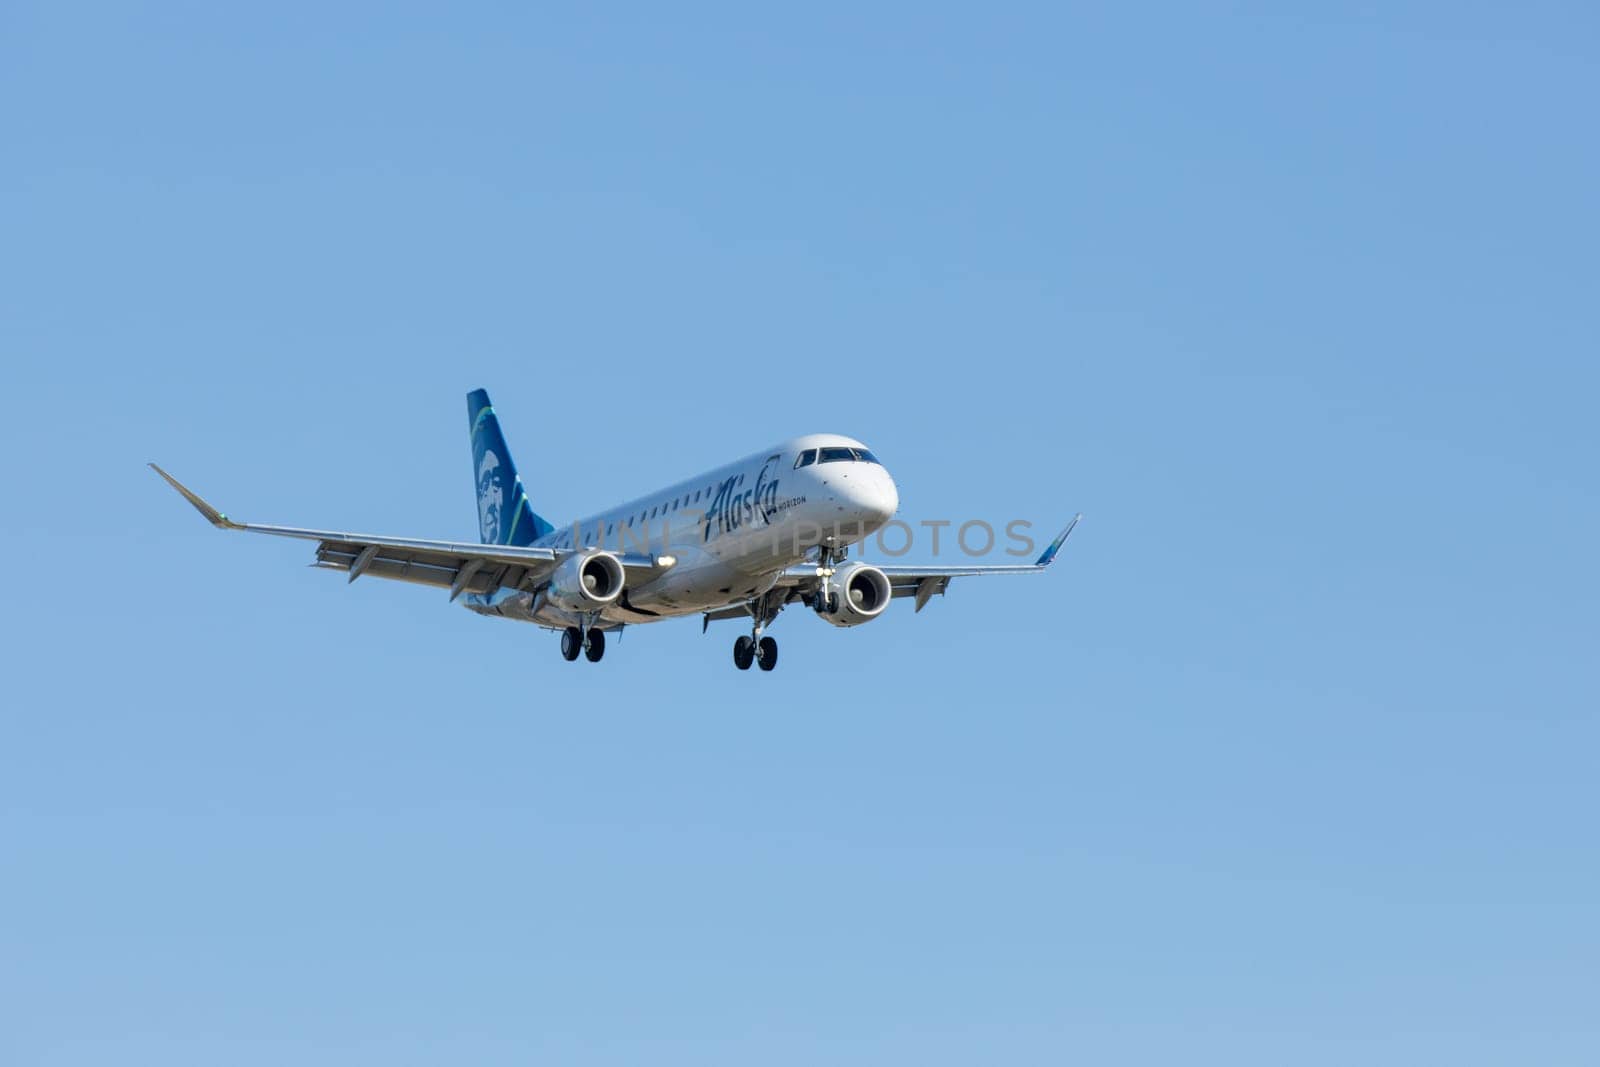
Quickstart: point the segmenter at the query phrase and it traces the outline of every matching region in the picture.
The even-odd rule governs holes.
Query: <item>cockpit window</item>
[[[797,457],[795,464],[796,469],[812,465],[816,460],[817,450],[813,449],[809,449],[800,453]]]
[[[819,449],[819,463],[826,463],[844,461],[854,461],[856,457],[850,447],[830,447]]]
[[[881,465],[880,461],[867,449],[852,449],[856,460]]]

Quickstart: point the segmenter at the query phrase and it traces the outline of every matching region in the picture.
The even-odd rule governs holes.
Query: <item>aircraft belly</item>
[[[766,591],[776,582],[781,566],[765,574],[753,575],[707,555],[694,566],[680,565],[659,579],[629,593],[626,598],[632,608],[655,612],[660,615],[692,613],[722,607]]]
[[[768,592],[784,570],[804,557],[794,552],[792,525],[795,516],[786,516],[773,524],[759,523],[713,534],[709,541],[693,544],[702,531],[676,532],[666,549],[678,558],[675,566],[660,577],[641,585],[627,587],[619,600],[601,611],[598,618],[602,626],[633,625],[720,609]],[[542,596],[521,592],[497,597],[490,603],[469,606],[479,612],[555,628],[570,626],[577,621],[567,612],[545,603]]]

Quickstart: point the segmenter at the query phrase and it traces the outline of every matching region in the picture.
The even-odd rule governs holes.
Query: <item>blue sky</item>
[[[1270,7],[656,7],[588,13],[501,7],[20,4],[0,13],[0,388],[8,603],[0,625],[0,1059],[19,1064],[535,1063],[1593,1063],[1600,1054],[1600,860],[1596,854],[1596,259],[1596,18],[1584,5],[1380,5],[1297,15]],[[561,662],[553,636],[446,607],[443,593],[311,571],[307,546],[216,534],[143,466],[156,459],[239,518],[468,539],[475,531],[463,393],[489,388],[537,509],[559,521],[805,431],[843,431],[868,441],[898,478],[904,519],[1088,520],[1045,578],[958,583],[947,598],[846,633],[792,611],[774,625],[784,659],[773,676],[733,671],[728,625],[631,629],[599,667]]]

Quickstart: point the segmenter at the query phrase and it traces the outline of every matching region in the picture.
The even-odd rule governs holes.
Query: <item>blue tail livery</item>
[[[480,527],[480,543],[526,547],[553,531],[553,526],[533,511],[508,449],[487,392],[479,388],[467,395],[472,458]]]

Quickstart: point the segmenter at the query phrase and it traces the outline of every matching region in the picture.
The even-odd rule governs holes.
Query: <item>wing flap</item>
[[[465,572],[466,580],[458,592],[486,594],[497,588],[496,577],[506,566],[485,568],[482,560],[463,560],[450,557],[389,549],[377,552],[357,576],[367,576],[455,590],[455,582]],[[380,546],[346,542],[321,542],[316,549],[316,566],[349,573],[363,553]],[[517,567],[519,580],[528,570],[524,567]]]

